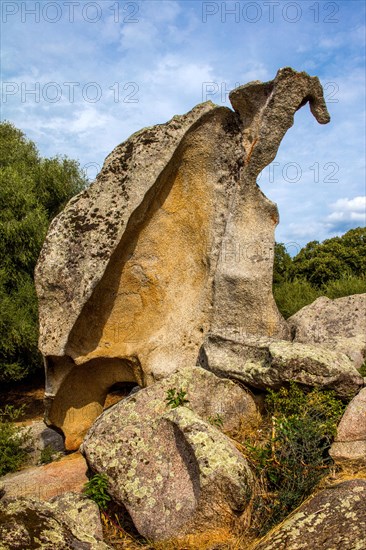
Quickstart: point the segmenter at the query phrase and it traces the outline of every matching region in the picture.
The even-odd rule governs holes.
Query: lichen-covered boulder
[[[218,428],[216,420],[219,412],[224,427],[232,427],[240,418],[249,422],[255,418],[256,413],[254,404],[250,396],[232,382],[220,379],[198,367],[182,371],[138,392],[104,412],[91,428],[81,448],[92,470],[107,474],[109,483],[108,490],[115,500],[126,507],[140,533],[149,539],[162,540],[230,525],[236,519],[248,508],[252,493],[254,480],[245,458]],[[173,409],[165,400],[168,388],[186,392],[184,404]]]
[[[66,517],[69,525],[91,535],[97,539],[103,540],[103,531],[99,509],[96,503],[81,493],[70,492],[66,492],[58,496],[54,497],[49,501],[57,513],[59,512]]]
[[[91,502],[81,501],[79,496],[73,502],[74,512],[80,511],[79,518],[72,517],[72,511],[66,509],[64,504],[43,502],[32,499],[21,498],[17,499],[1,499],[0,504],[0,550],[31,550],[35,549],[54,550],[70,550],[71,548],[83,550],[107,550],[111,548],[101,540],[94,536],[95,532],[100,532],[100,527],[95,527],[94,522],[101,524],[96,505]]]
[[[330,349],[345,353],[352,361],[356,368],[360,368],[366,358],[366,294],[357,294],[332,300],[326,297],[320,297],[311,304],[303,308],[288,319],[295,342],[314,344],[320,344]]]
[[[219,375],[239,380],[247,386],[264,390],[268,388],[277,389],[288,382],[293,381],[306,386],[333,389],[341,398],[349,398],[354,396],[363,385],[363,379],[346,355],[320,346],[296,343],[266,338],[238,338],[234,341],[217,335],[209,335],[201,349],[200,360],[202,366]]]
[[[274,158],[283,136],[293,123],[295,112],[307,102],[319,123],[327,123],[329,119],[319,79],[284,67],[270,83],[252,82],[233,91],[230,98],[234,110],[207,102],[196,107],[186,115],[176,116],[168,123],[141,130],[115,149],[107,158],[94,184],[69,202],[64,211],[53,220],[40,255],[35,275],[40,317],[40,348],[46,360],[47,376],[46,394],[48,422],[62,429],[66,436],[66,449],[76,449],[85,432],[102,410],[108,389],[116,382],[131,381],[144,386],[195,363],[206,333],[229,327],[245,333],[289,338],[288,326],[278,311],[272,293],[274,231],[279,219],[276,205],[265,197],[256,183],[258,175]]]
[[[337,429],[337,434],[334,442],[330,450],[330,454],[335,462],[343,463],[348,462],[362,466],[366,466],[366,388],[363,388],[348,405]]]
[[[185,392],[185,397],[188,401],[190,409],[203,419],[208,422],[218,415],[222,421],[222,430],[230,431],[238,427],[243,420],[248,425],[257,421],[257,411],[255,403],[250,393],[242,387],[230,380],[217,377],[215,374],[199,367],[188,367],[175,373],[155,384],[137,392],[132,393],[130,397],[116,404],[115,408],[106,410],[101,417],[105,422],[110,415],[118,414],[118,411],[134,411],[133,416],[140,421],[146,421],[150,419],[155,419],[157,415],[165,414],[167,410],[167,401],[168,390],[173,389]],[[121,418],[118,425],[119,430],[125,425],[125,419]]]
[[[321,491],[309,499],[290,515],[286,520],[276,527],[255,546],[253,550],[347,550],[364,550],[366,546],[366,479],[352,479]]]

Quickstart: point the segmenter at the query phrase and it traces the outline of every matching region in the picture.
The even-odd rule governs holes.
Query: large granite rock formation
[[[200,348],[208,332],[221,334],[225,330],[231,333],[289,338],[289,328],[277,310],[272,294],[274,230],[278,222],[277,206],[263,195],[256,183],[257,175],[274,159],[283,136],[293,123],[295,112],[309,101],[312,113],[321,124],[330,121],[318,78],[286,68],[280,70],[274,80],[266,83],[255,81],[234,90],[229,96],[234,110],[207,102],[165,124],[142,130],[117,147],[107,158],[97,180],[90,188],[71,200],[63,212],[52,223],[36,268],[36,286],[39,299],[40,323],[40,348],[45,358],[47,373],[48,422],[62,429],[66,436],[66,449],[76,449],[87,429],[101,412],[108,389],[118,381],[134,381],[145,387],[179,369],[196,364]]]

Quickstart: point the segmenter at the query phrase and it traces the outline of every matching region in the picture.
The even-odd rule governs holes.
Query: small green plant
[[[175,388],[172,388],[167,390],[167,396],[165,400],[167,405],[166,404],[167,408],[169,406],[173,409],[179,407],[179,406],[183,406],[187,403],[189,403],[189,401],[186,397],[186,392],[181,389],[179,391]]]
[[[289,388],[283,388],[278,391],[269,391],[266,400],[266,436],[261,442],[248,440],[244,441],[245,453],[253,465],[262,488],[262,494],[257,503],[257,511],[261,517],[259,523],[259,534],[263,534],[275,524],[283,519],[310,494],[314,487],[329,470],[332,463],[328,451],[336,433],[338,423],[344,411],[345,405],[335,396],[334,392],[315,389],[307,392],[293,382]]]
[[[218,428],[222,428],[223,426],[223,418],[221,414],[220,413],[216,413],[214,416],[210,416],[208,417],[208,421],[214,426]]]
[[[106,510],[108,503],[112,500],[107,490],[108,486],[108,478],[106,474],[96,474],[84,485],[84,493],[92,500],[96,503],[101,511]]]
[[[364,362],[361,367],[360,366],[359,372],[361,376],[366,377],[366,361],[364,361]]]
[[[0,409],[0,476],[4,475],[7,473],[15,471],[21,467],[27,458],[27,454],[26,446],[30,439],[29,430],[23,429],[25,428],[20,429],[14,424],[24,412],[24,406],[17,409],[11,405],[7,405],[2,409]]]
[[[40,461],[41,464],[47,464],[52,462],[54,458],[55,451],[53,447],[51,445],[47,445],[41,452]]]

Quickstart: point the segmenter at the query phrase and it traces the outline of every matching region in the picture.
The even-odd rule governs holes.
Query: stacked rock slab
[[[234,110],[206,102],[184,116],[176,116],[167,123],[142,130],[117,147],[106,160],[94,184],[69,202],[65,209],[52,223],[36,268],[36,279],[40,316],[40,348],[45,358],[47,375],[46,390],[48,422],[64,431],[67,449],[77,449],[87,429],[101,412],[108,389],[116,382],[133,381],[144,387],[179,369],[195,365],[206,334],[226,333],[289,338],[289,329],[277,309],[272,294],[274,230],[278,222],[277,206],[263,195],[256,183],[257,175],[274,159],[283,136],[293,124],[295,112],[307,102],[319,123],[327,123],[329,118],[318,78],[286,68],[280,70],[274,80],[266,83],[255,81],[234,90],[229,96]]]
[[[215,335],[208,335],[201,349],[200,362],[202,366],[221,376],[237,380],[249,387],[264,390],[269,388],[276,389],[293,381],[304,386],[317,387],[334,391],[341,398],[347,400],[356,395],[364,384],[364,380],[347,356],[339,351],[333,351],[323,346],[284,341],[271,338],[245,337],[232,340]]]

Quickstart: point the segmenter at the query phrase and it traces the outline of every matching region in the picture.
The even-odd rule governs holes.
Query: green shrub
[[[7,473],[15,471],[20,468],[25,461],[27,454],[26,446],[30,439],[29,431],[22,429],[21,431],[14,423],[21,415],[24,411],[24,407],[17,409],[10,405],[6,405],[3,409],[0,409],[0,476],[4,475]]]
[[[288,388],[283,388],[277,392],[269,391],[266,400],[266,438],[259,443],[250,439],[243,441],[247,456],[252,463],[263,488],[262,495],[257,501],[257,512],[260,516],[258,527],[261,535],[283,519],[309,495],[315,486],[328,471],[332,463],[328,451],[336,433],[336,428],[346,406],[330,391],[321,391],[317,389],[306,392],[294,383]]]
[[[366,359],[360,368],[359,371],[359,372],[361,376],[366,377]]]
[[[97,504],[100,510],[106,510],[108,503],[112,500],[107,491],[108,487],[108,478],[106,474],[95,474],[85,485],[84,489],[84,493],[92,500]]]
[[[328,282],[322,289],[324,295],[331,299],[334,299],[355,294],[366,293],[366,278],[364,277],[352,275],[347,275],[349,276],[344,276],[337,280],[333,280]]]
[[[286,281],[273,285],[273,294],[279,310],[286,319],[297,312],[303,307],[308,305],[321,296],[325,296],[331,299],[334,299],[355,294],[366,293],[366,277],[351,275],[345,275],[338,279],[329,281],[320,288],[316,288],[304,279],[296,279],[293,281]]]
[[[287,281],[273,286],[273,294],[279,310],[283,316],[287,319],[303,307],[310,304],[323,293],[319,290],[314,288],[307,280],[300,280]]]
[[[187,403],[189,403],[189,401],[186,397],[186,392],[181,389],[179,391],[175,388],[172,388],[167,390],[167,396],[165,400],[167,405],[168,406],[169,406],[173,409],[178,407],[179,406],[183,406]]]
[[[54,456],[56,453],[55,449],[51,445],[47,445],[44,449],[42,449],[39,462],[42,464],[46,464],[50,463],[54,460]]]

